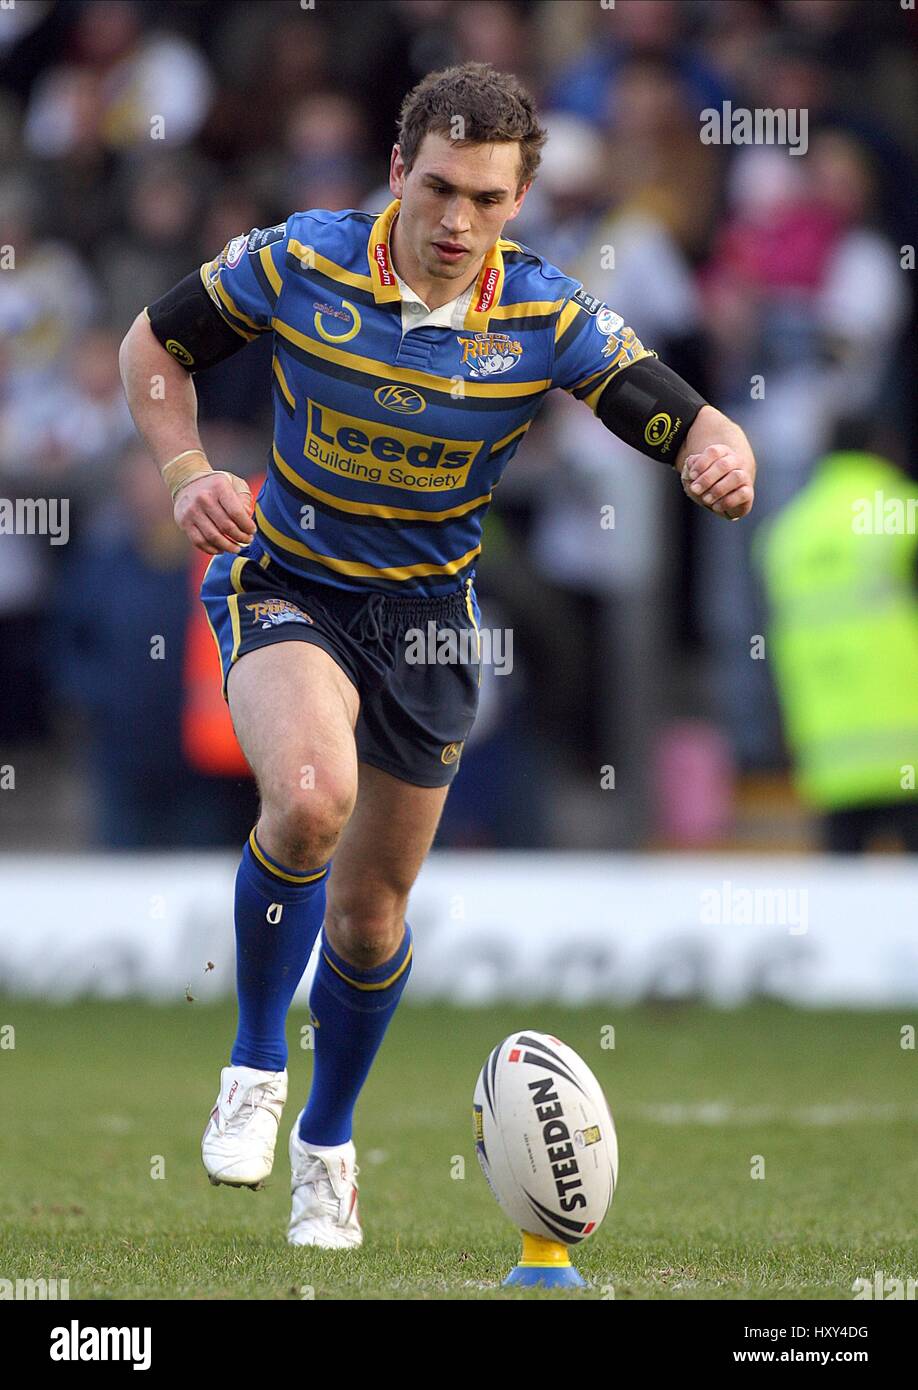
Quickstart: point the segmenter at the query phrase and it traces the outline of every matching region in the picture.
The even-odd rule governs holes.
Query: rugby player
[[[572,393],[620,437],[660,465],[674,466],[690,499],[727,519],[740,519],[752,506],[756,462],[743,432],[663,363],[589,288],[504,234],[532,186],[545,138],[530,96],[514,76],[473,62],[428,75],[404,99],[388,174],[393,201],[381,212],[308,210],[240,236],[139,314],[121,345],[121,372],[134,420],[173,495],[175,520],[194,546],[212,556],[201,592],[223,666],[224,689],[238,739],[258,782],[261,814],[242,853],[235,891],[238,1029],[201,1148],[212,1183],[258,1188],[270,1172],[287,1087],[285,1017],[316,940],[322,937],[310,1002],[316,1048],[311,1091],[289,1134],[293,1202],[287,1239],[294,1244],[346,1249],[362,1243],[352,1126],[355,1103],[410,975],[413,939],[405,917],[409,893],[429,849],[476,710],[480,665],[475,577],[482,525],[494,488],[552,387]],[[200,446],[193,377],[265,333],[273,333],[274,439],[254,513],[245,481],[212,467]],[[455,634],[463,661],[408,662],[406,634],[430,624]]]

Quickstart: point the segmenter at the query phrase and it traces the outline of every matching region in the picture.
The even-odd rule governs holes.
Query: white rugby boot
[[[212,1185],[246,1186],[256,1191],[272,1171],[278,1128],[287,1094],[287,1071],[268,1071],[242,1066],[226,1066],[221,1071],[221,1089],[202,1138],[202,1159]]]
[[[288,1230],[288,1243],[299,1246],[312,1246],[330,1249],[353,1248],[362,1245],[363,1234],[359,1219],[357,1203],[358,1191],[355,1147],[352,1141],[320,1152],[310,1151],[298,1135],[299,1115],[288,1140],[291,1169],[292,1212]]]

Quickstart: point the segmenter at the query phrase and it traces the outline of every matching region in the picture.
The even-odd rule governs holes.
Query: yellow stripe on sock
[[[249,845],[255,857],[264,868],[275,877],[294,884],[303,884],[313,882],[323,877],[328,871],[327,866],[321,870],[307,875],[294,875],[281,870],[269,861],[265,856],[258,845],[253,828],[249,838]]]
[[[354,979],[338,968],[323,950],[323,956],[328,965],[343,979],[355,988],[365,991],[377,991],[385,989],[392,985],[404,972],[408,967],[412,956],[413,946],[410,946],[404,961],[398,969],[394,971],[392,975],[382,981],[374,983],[361,982]]]

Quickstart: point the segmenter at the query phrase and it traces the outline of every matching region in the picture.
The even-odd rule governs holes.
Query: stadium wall
[[[409,917],[417,943],[409,999],[445,1000],[470,1006],[551,999],[570,1004],[700,998],[727,1006],[763,995],[802,1005],[868,1007],[918,1003],[918,863],[890,856],[857,859],[445,853],[431,855],[412,894]],[[231,918],[235,857],[218,854],[55,857],[33,855],[0,857],[0,993],[60,1000],[82,997],[213,1000],[233,991],[234,956]],[[305,1002],[309,971],[296,998]]]

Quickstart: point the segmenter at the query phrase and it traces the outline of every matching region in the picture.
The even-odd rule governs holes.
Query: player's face
[[[390,179],[391,192],[402,200],[399,215],[400,236],[423,274],[433,279],[466,280],[500,236],[505,223],[517,215],[530,185],[517,190],[520,156],[517,142],[459,145],[438,134],[426,134],[410,172],[406,174],[397,145],[393,151]]]

